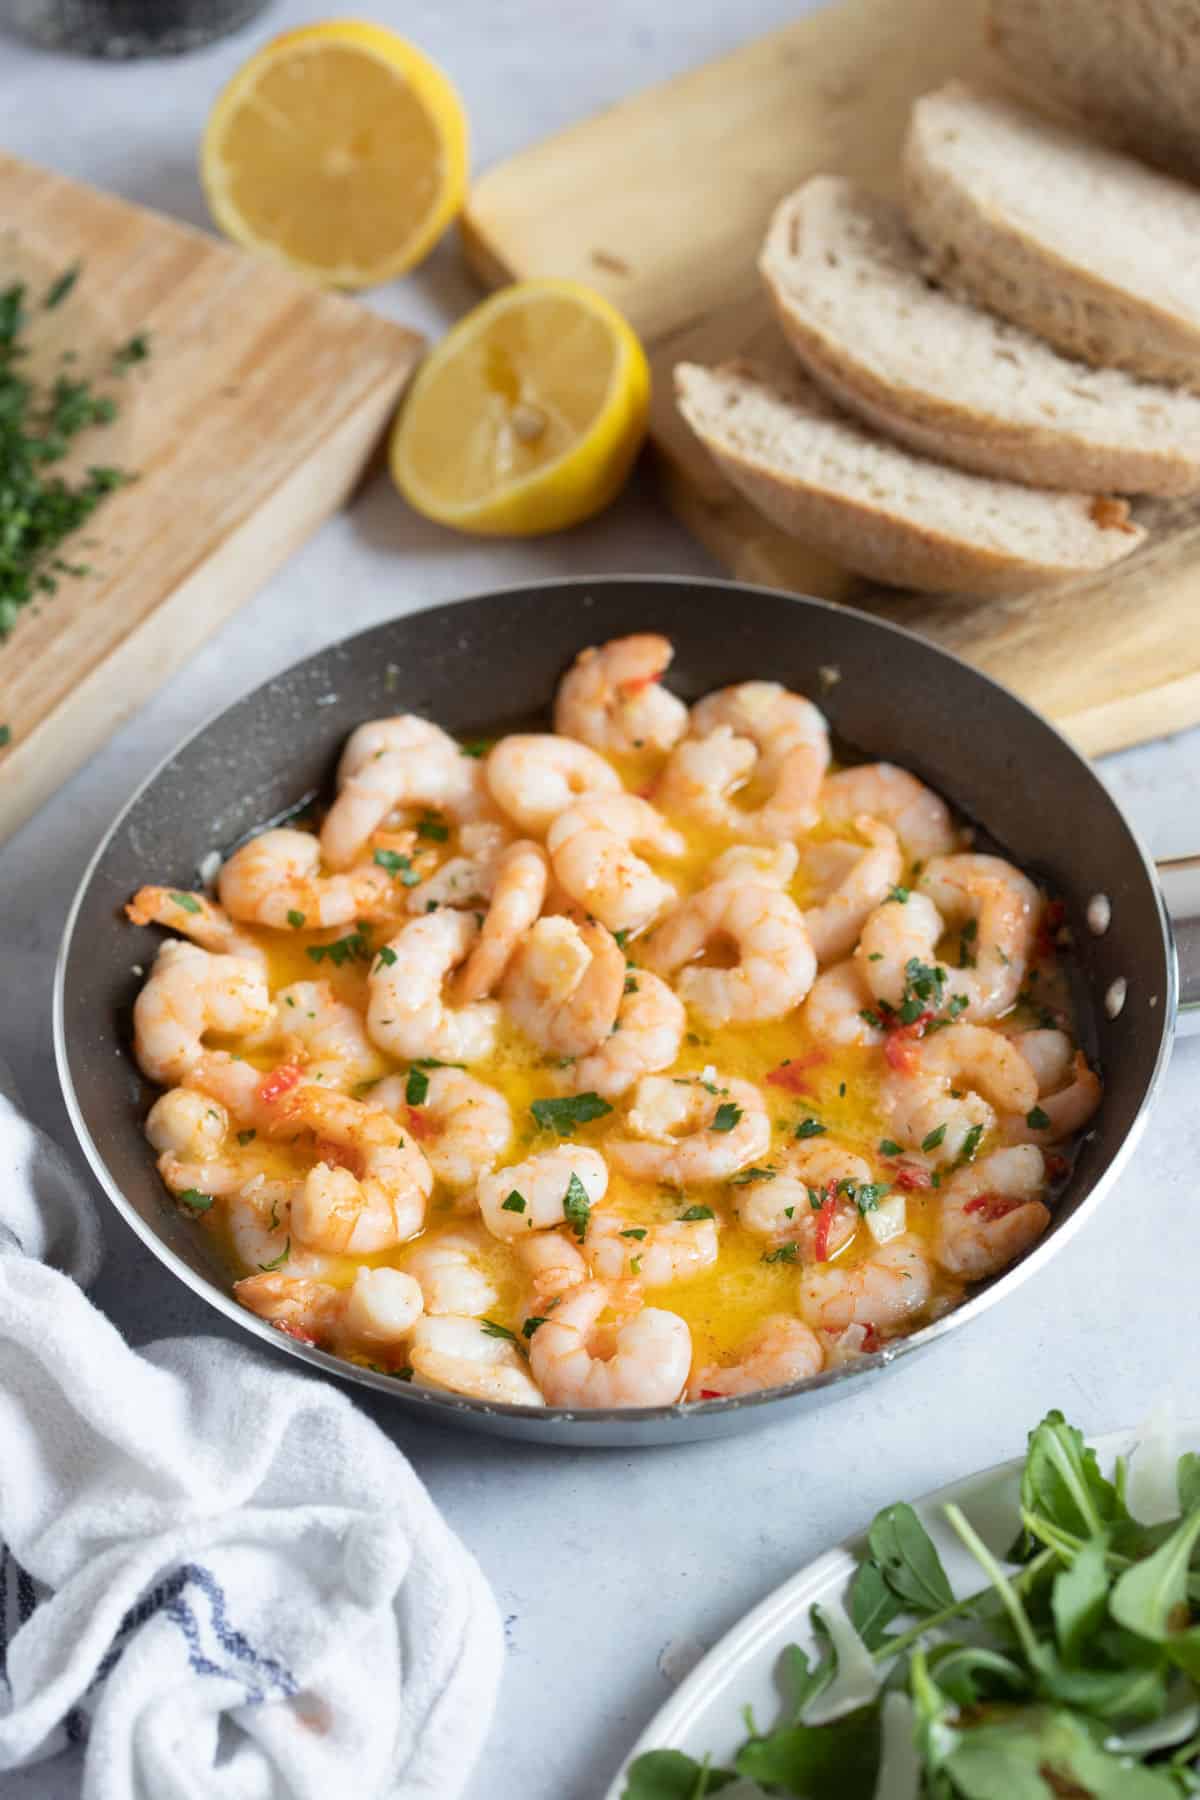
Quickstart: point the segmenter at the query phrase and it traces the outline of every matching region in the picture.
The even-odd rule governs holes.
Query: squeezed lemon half
[[[461,206],[467,179],[467,123],[459,95],[443,72],[408,41],[381,26],[337,19],[285,33],[250,58],[219,95],[208,121],[201,151],[201,175],[211,211],[221,230],[248,248],[275,255],[297,270],[339,288],[360,288],[388,280],[414,265],[429,251]]]
[[[417,376],[392,436],[391,463],[394,480],[405,498],[423,514],[462,531],[517,536],[542,534],[572,525],[599,511],[616,496],[629,474],[646,429],[650,387],[649,369],[641,344],[626,320],[604,297],[571,280],[537,280],[510,285],[471,311],[430,354]]]

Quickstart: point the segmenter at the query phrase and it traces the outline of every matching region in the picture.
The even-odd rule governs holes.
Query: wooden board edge
[[[400,327],[410,336],[409,357],[394,379],[361,400],[332,429],[320,449],[285,476],[267,498],[232,529],[218,549],[127,634],[58,707],[45,715],[30,734],[9,748],[0,763],[0,844],[14,833],[270,578],[305,540],[348,499],[360,481],[421,352],[424,339]],[[69,717],[70,734],[56,728]],[[340,472],[331,479],[331,459]]]

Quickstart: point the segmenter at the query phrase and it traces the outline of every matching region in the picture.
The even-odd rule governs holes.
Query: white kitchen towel
[[[96,1270],[99,1238],[90,1200],[68,1164],[0,1091],[0,1771],[15,1769],[84,1742],[83,1800],[451,1800],[463,1790],[490,1721],[503,1651],[497,1608],[475,1561],[448,1529],[405,1459],[341,1392],[247,1349],[214,1339],[162,1340],[135,1354],[70,1277],[38,1259],[49,1256],[85,1279]]]

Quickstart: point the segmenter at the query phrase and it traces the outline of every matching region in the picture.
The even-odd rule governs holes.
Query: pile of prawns
[[[273,827],[243,844],[222,865],[212,895],[146,886],[127,908],[133,921],[171,927],[135,1004],[135,1053],[146,1078],[163,1088],[145,1123],[166,1187],[204,1224],[220,1215],[239,1266],[238,1299],[286,1332],[426,1384],[495,1403],[581,1407],[654,1406],[723,1397],[802,1380],[930,1317],[950,1288],[998,1273],[1045,1231],[1057,1147],[1087,1123],[1101,1087],[1061,1016],[1018,1031],[1011,1014],[1056,921],[1039,889],[1007,860],[970,851],[941,799],[903,769],[882,763],[833,770],[826,721],[812,702],[772,682],[748,681],[686,705],[660,683],[673,654],[667,639],[642,633],[582,652],[558,688],[552,734],[506,735],[482,753],[411,714],[364,723],[347,741],[320,831]],[[879,1147],[893,1158],[888,1202],[867,1159],[826,1132],[774,1146],[766,1099],[756,1083],[706,1068],[705,1079],[672,1077],[687,1029],[753,1025],[797,1014],[816,1043],[879,1054]],[[677,1189],[716,1184],[741,1227],[762,1239],[765,1259],[795,1262],[793,1308],[763,1318],[728,1361],[698,1367],[687,1321],[644,1296],[712,1267],[721,1255],[722,1215],[713,1207],[637,1230],[604,1203],[612,1173]],[[530,1041],[575,1104],[573,1125],[613,1113],[602,1148],[568,1138],[514,1161],[510,1102],[471,1070],[495,1055],[504,1030]],[[318,979],[269,988],[269,939],[295,930],[370,927],[365,1013]],[[479,1253],[480,1233],[509,1250],[528,1314],[523,1336],[488,1322],[496,1287]],[[726,842],[689,894],[669,878],[691,828]],[[650,792],[628,791],[618,765],[651,752],[660,759]],[[919,1234],[905,1224],[905,1191],[937,1196],[933,1228]],[[420,839],[413,813],[445,819],[456,837],[448,853]],[[937,962],[951,930],[971,937],[969,967]],[[428,1232],[431,1196],[461,1215],[461,1230]],[[803,908],[788,892],[802,859],[820,902]],[[279,1167],[281,1145],[302,1146],[304,1167]],[[379,1260],[406,1245],[403,1269]]]

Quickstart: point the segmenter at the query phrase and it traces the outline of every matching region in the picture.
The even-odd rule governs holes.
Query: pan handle
[[[1172,923],[1178,959],[1179,1007],[1176,1030],[1181,1033],[1200,1032],[1200,854],[1159,861],[1156,865],[1166,907]]]

